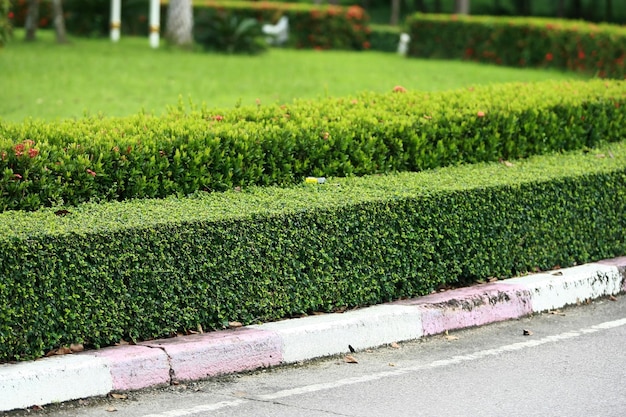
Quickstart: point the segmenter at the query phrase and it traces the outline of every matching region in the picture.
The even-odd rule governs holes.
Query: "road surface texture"
[[[344,354],[301,363],[170,386],[45,406],[41,409],[20,410],[5,413],[10,416],[97,417],[101,416],[148,417],[208,416],[336,417],[423,416],[516,416],[621,417],[626,415],[626,296],[620,295],[528,317],[423,338],[415,341],[389,344],[376,349],[361,349],[356,344],[352,353],[347,339]]]

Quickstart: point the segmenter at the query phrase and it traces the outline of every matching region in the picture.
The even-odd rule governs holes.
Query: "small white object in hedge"
[[[289,36],[288,34],[289,26],[288,20],[287,16],[282,16],[275,25],[265,24],[262,26],[262,30],[265,35],[269,35],[267,39],[267,42],[272,45],[281,45],[287,41]]]
[[[401,33],[400,38],[400,40],[398,46],[398,54],[402,55],[406,55],[408,50],[408,45],[410,41],[410,36],[406,33]]]
[[[316,184],[321,184],[325,183],[326,179],[325,177],[308,177],[305,179],[305,183]]]

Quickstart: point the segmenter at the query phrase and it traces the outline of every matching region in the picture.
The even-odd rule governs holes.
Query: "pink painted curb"
[[[280,337],[272,332],[247,328],[221,331],[198,335],[186,336],[142,343],[141,345],[162,349],[168,356],[171,368],[171,377],[175,380],[194,380],[222,374],[233,373],[281,364],[283,347]]]
[[[168,357],[161,349],[155,349],[144,346],[132,346],[117,346],[105,348],[94,352],[88,352],[107,361],[112,378],[113,390],[133,390],[162,385],[170,385],[170,376],[169,372],[170,368]]]
[[[529,289],[525,285],[490,283],[425,296],[415,299],[399,301],[395,304],[418,306],[422,312],[423,335],[429,335],[439,334],[449,330],[478,326],[485,324],[516,318],[532,314],[532,306]]]

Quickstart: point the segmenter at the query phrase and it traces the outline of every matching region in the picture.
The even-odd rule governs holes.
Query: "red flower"
[[[221,121],[225,118],[224,117],[220,115],[216,115],[215,117],[214,115],[214,120],[219,121]]]
[[[97,175],[96,172],[95,172],[90,169],[86,169],[86,172],[90,175],[94,177]]]
[[[481,118],[485,116],[485,113],[482,111],[478,111],[477,113],[477,117]]]
[[[403,93],[407,91],[406,88],[405,88],[401,86],[397,85],[393,88],[393,92],[398,92]]]
[[[14,13],[11,11],[9,11],[8,16],[9,19],[13,19],[14,17]]]
[[[38,155],[38,150],[34,148],[30,148],[28,151],[28,156],[31,158],[33,158]]]
[[[25,147],[23,143],[22,143],[15,145],[14,150],[16,156],[18,157],[22,155]]]
[[[371,45],[370,46],[370,42],[366,41],[364,42],[363,43],[363,48],[365,49],[369,49]]]
[[[546,61],[552,61],[553,59],[553,54],[548,52],[545,56]]]
[[[584,51],[580,50],[578,52],[578,57],[579,59],[583,59],[585,58],[585,54]]]
[[[19,174],[14,174],[14,177],[18,179],[22,179],[23,177]]]

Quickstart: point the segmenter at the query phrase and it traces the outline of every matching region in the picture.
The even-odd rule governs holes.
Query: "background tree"
[[[397,25],[400,17],[400,0],[391,0],[391,10],[390,21],[390,25],[395,26]]]
[[[36,33],[38,25],[39,15],[39,0],[28,0],[28,8],[25,23],[25,41],[36,41]]]
[[[53,18],[56,36],[57,43],[68,43],[66,34],[65,23],[63,13],[62,0],[52,0],[53,14]]]
[[[193,9],[191,0],[170,0],[167,11],[166,22],[166,32],[165,36],[168,41],[177,46],[189,46],[193,44]]]
[[[455,13],[462,14],[469,14],[470,12],[470,1],[468,0],[455,0]]]

